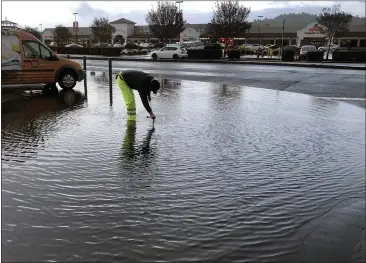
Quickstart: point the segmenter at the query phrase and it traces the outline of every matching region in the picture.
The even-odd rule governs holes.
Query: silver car
[[[330,50],[332,52],[337,51],[335,50],[339,49],[339,46],[334,44],[331,44],[330,47],[329,51]],[[325,46],[320,47],[319,46],[318,51],[326,51],[328,50],[328,46],[327,45]]]
[[[304,45],[306,46],[302,46],[300,50],[300,56],[306,56],[308,52],[318,51],[317,50],[317,48],[315,46],[311,45]]]

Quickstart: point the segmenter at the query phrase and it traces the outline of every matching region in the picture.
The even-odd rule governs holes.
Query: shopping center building
[[[233,39],[233,45],[248,44],[279,44],[283,41],[283,45],[295,45],[300,46],[316,42],[324,44],[327,42],[325,35],[322,34],[316,22],[311,23],[307,25],[289,23],[284,25],[284,30],[282,33],[283,23],[277,23],[269,24],[265,23],[253,22],[250,30],[241,32]],[[114,43],[124,43],[126,40],[138,43],[143,42],[154,42],[159,41],[151,33],[147,25],[136,25],[135,22],[122,18],[110,23],[117,29],[109,42]],[[171,42],[194,40],[200,40],[204,42],[216,42],[219,40],[212,33],[212,26],[209,24],[186,24],[185,29],[176,39],[171,39]],[[336,36],[334,43],[342,45],[344,39],[350,42],[352,47],[366,47],[366,31],[364,23],[356,22],[351,22],[349,31],[340,36]],[[92,33],[90,27],[79,27],[77,34],[77,41],[83,43],[90,43],[97,42]],[[46,28],[43,32],[43,38],[46,43],[52,42],[54,28]],[[71,40],[74,41],[76,38],[76,34],[71,26],[69,29],[72,34]]]

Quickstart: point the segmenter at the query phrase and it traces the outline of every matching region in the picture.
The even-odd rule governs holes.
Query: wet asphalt
[[[145,61],[141,62],[129,61],[112,61],[113,73],[129,69],[142,70],[158,77],[166,77],[176,79],[209,82],[232,85],[242,85],[284,91],[300,93],[321,97],[329,97],[352,103],[359,106],[365,107],[365,71],[356,70],[291,67],[280,66],[250,65],[207,64],[201,63],[194,64],[190,63],[162,62],[155,62]],[[94,60],[87,60],[87,71],[108,71],[108,61]]]

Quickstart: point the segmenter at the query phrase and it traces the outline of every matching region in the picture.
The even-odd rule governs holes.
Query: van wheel
[[[74,88],[77,82],[77,77],[75,72],[68,70],[63,72],[62,72],[58,81],[59,84],[62,89],[70,89]]]
[[[153,60],[157,60],[157,56],[155,53],[153,54],[152,55]]]
[[[173,57],[173,59],[177,60],[178,58],[179,60],[179,56],[176,54],[174,54]]]

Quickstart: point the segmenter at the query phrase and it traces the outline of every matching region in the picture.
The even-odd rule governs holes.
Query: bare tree
[[[213,29],[217,35],[225,38],[225,48],[224,53],[226,54],[228,38],[232,38],[236,36],[240,33],[243,33],[251,27],[251,25],[247,20],[251,10],[250,8],[246,8],[237,1],[225,1],[221,2],[217,1],[214,8],[213,15],[211,21]]]
[[[326,35],[328,39],[328,46],[326,58],[328,61],[330,46],[334,40],[335,35],[339,36],[343,33],[349,30],[348,26],[352,20],[352,15],[344,12],[340,10],[342,5],[334,5],[333,8],[324,8],[317,18],[317,21],[322,32],[322,33]]]
[[[185,21],[183,19],[183,15],[182,11],[178,10],[177,6],[176,6],[175,2],[158,2],[158,5],[156,9],[153,7],[148,12],[146,16],[146,21],[148,24],[150,30],[154,36],[160,40],[165,43],[170,39],[178,37],[180,33],[184,30]]]
[[[93,20],[92,24],[90,26],[92,32],[95,37],[98,38],[100,43],[105,43],[112,38],[112,34],[115,33],[116,30],[114,26],[109,22],[108,18],[103,17],[99,18],[95,17]]]
[[[41,39],[41,34],[39,30],[38,32],[38,28],[34,28],[29,26],[25,26],[23,30],[31,34],[36,37],[36,38]]]
[[[71,33],[69,29],[66,27],[62,25],[57,25],[55,28],[53,35],[54,35],[55,42],[59,43],[60,42],[67,42],[70,37],[71,37]]]

